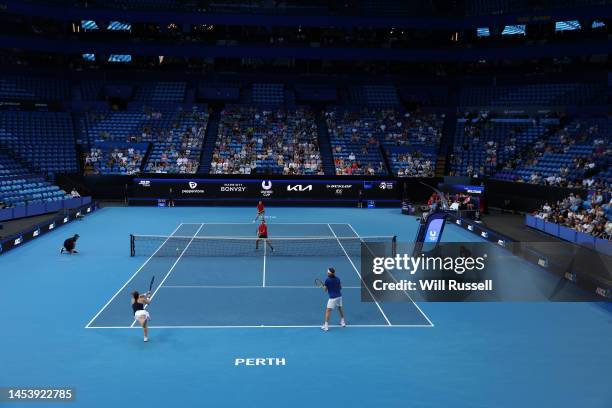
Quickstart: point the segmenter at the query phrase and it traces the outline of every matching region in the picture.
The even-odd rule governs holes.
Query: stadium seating
[[[81,120],[83,139],[79,142],[84,144],[86,150],[103,142],[140,143],[152,143],[149,158],[145,166],[145,171],[162,173],[171,172],[193,173],[197,172],[201,150],[208,119],[208,112],[205,106],[176,107],[172,105],[165,105],[157,107],[145,106],[140,109],[124,111],[90,111]],[[144,157],[143,147],[129,146],[135,150],[140,150],[139,159]],[[113,171],[111,166],[97,169],[102,172]],[[103,155],[107,149],[94,152],[98,156]],[[136,163],[132,166],[141,167]]]
[[[600,180],[608,185],[612,185],[612,158],[608,155],[604,166],[604,170],[601,171],[595,174],[593,177]]]
[[[85,174],[117,174],[128,175],[140,173],[144,156],[148,149],[148,143],[107,142],[103,143],[95,143],[84,155],[84,166]]]
[[[103,86],[104,82],[100,80],[85,80],[81,81],[79,87],[81,95],[81,99],[85,101],[93,101],[101,99]]]
[[[612,209],[610,192],[600,191],[590,191],[586,198],[574,193],[563,199],[556,202],[546,202],[531,216],[527,214],[526,221],[527,225],[566,240],[582,245],[586,245],[597,250],[602,249],[610,255],[612,248],[609,241],[612,237]],[[603,248],[599,245],[604,243],[601,239],[607,241]]]
[[[389,157],[394,175],[401,177],[434,177],[437,157],[436,149],[424,148],[408,148],[404,149],[398,148],[391,148],[389,151]]]
[[[0,151],[0,202],[4,206],[10,207],[42,202],[57,201],[69,198],[66,193],[40,176],[32,174],[26,168],[5,152]]]
[[[594,177],[609,180],[609,165],[612,155],[608,148],[612,133],[612,120],[605,118],[597,118],[595,119],[577,119],[555,133],[532,150],[532,154],[529,158],[512,169],[506,169],[497,173],[496,178],[514,181],[520,180],[530,182],[557,184],[580,181],[585,176],[591,165],[604,169]]]
[[[401,114],[396,110],[385,110],[377,112],[377,128],[375,132],[383,147],[387,153],[393,173],[398,176],[405,177],[433,177],[435,173],[435,168],[445,115],[436,114],[408,113]],[[381,129],[380,124],[385,124],[385,130]]]
[[[322,164],[313,113],[309,109],[301,108],[270,110],[239,106],[229,106],[221,114],[218,136],[211,163],[211,174],[304,174],[309,175],[322,174]]]
[[[195,111],[181,116],[175,127],[165,132],[167,139],[154,143],[145,169],[147,172],[168,173],[196,173],[198,169],[204,139],[208,120],[208,113]]]
[[[45,78],[40,78],[27,76],[2,76],[0,79],[0,100],[21,100],[44,101],[59,101],[68,99],[69,95],[69,85],[67,81],[58,79],[51,81]]]
[[[20,164],[14,159],[6,154],[7,153],[3,154],[0,150],[0,178],[20,176],[28,173],[27,169]]]
[[[276,106],[280,105],[284,103],[284,88],[283,84],[271,84],[257,83],[252,85],[252,99],[255,104],[260,105]]]
[[[64,112],[18,111],[1,111],[0,116],[0,145],[9,149],[23,160],[28,161],[35,170],[51,176],[59,172],[73,173],[78,171],[72,123],[70,115]]]
[[[445,115],[404,113],[401,101],[445,101],[452,105],[459,96],[459,105],[494,111],[506,106],[519,109],[598,103],[607,97],[608,88],[599,83],[564,83],[466,87],[449,97],[450,91],[440,84],[435,93],[423,85],[306,83],[289,86],[283,83],[219,78],[220,82],[205,82],[202,88],[194,89],[191,82],[116,79],[78,79],[73,83],[26,76],[0,76],[0,98],[18,99],[69,101],[71,94],[77,102],[91,107],[67,112],[0,111],[0,148],[8,149],[19,161],[29,163],[30,170],[51,176],[59,172],[76,172],[78,168],[74,137],[81,146],[87,174],[132,174],[140,172],[196,173],[201,160],[212,165],[211,173],[322,174],[323,159],[331,171],[332,161],[337,175],[385,175],[389,173],[402,177],[434,176]],[[534,174],[541,178],[556,176],[564,169],[564,179],[580,182],[586,177],[608,182],[612,176],[609,153],[599,153],[593,137],[567,144],[560,136],[551,133],[550,122],[524,117],[471,118],[457,120],[450,168],[456,175],[494,176],[505,180],[533,182]],[[208,120],[207,106],[182,105],[183,100],[203,96],[227,103],[227,97],[249,103],[241,105],[226,105],[219,119],[219,130],[208,140],[210,149],[202,156]],[[575,139],[582,129],[597,125],[607,147],[611,127],[604,119],[595,122],[578,119],[567,126],[565,138]],[[292,107],[293,100],[347,104],[328,109],[319,120],[308,108]],[[120,110],[111,109],[108,102],[112,97],[127,101],[127,107]],[[73,118],[80,125],[76,132],[72,128]],[[454,138],[450,135],[443,146],[449,145]],[[0,167],[0,175],[12,170]],[[158,4],[169,4],[170,0],[159,0]],[[87,74],[84,78],[102,78]],[[536,144],[543,149],[530,149]],[[324,147],[321,153],[319,138]]]
[[[172,82],[166,81],[157,82],[139,81],[114,81],[92,80],[85,80],[80,83],[81,96],[82,100],[89,101],[103,100],[109,97],[115,97],[130,101],[138,101],[150,104],[157,104],[180,103],[184,101],[187,84],[183,82],[176,81]]]
[[[329,131],[331,144],[337,175],[357,175],[361,174],[372,175],[383,175],[387,174],[379,140],[376,135],[377,129],[381,129],[377,124],[376,111],[367,109],[355,110],[334,108],[325,112],[326,121]]]
[[[386,174],[383,157],[379,145],[386,151],[394,174],[404,176],[433,175],[445,115],[411,113],[402,113],[399,109],[393,108],[379,109],[365,108],[357,111],[339,109],[331,110],[326,113],[327,122],[330,132],[332,149],[336,165],[336,174]]]
[[[391,85],[358,85],[350,87],[349,90],[353,104],[358,105],[372,106],[389,107],[396,107],[400,105],[397,89]]]
[[[595,83],[561,83],[557,84],[541,84],[517,86],[499,86],[467,87],[460,93],[460,106],[563,106],[575,104],[588,104],[605,103],[602,85]]]
[[[482,117],[477,119],[460,118],[457,122],[453,155],[451,166],[452,171],[458,175],[471,175],[481,177],[494,174],[498,166],[512,159],[518,153],[527,148],[542,136],[548,130],[544,124],[532,119],[514,118],[501,118],[487,119]]]
[[[153,102],[158,103],[183,102],[185,97],[186,83],[182,82],[155,82],[157,83],[144,84],[138,87],[135,97],[135,100],[149,103]]]
[[[0,179],[0,201],[9,206],[17,206],[35,203],[53,201],[60,201],[71,197],[57,186],[50,183],[41,178],[16,178],[14,179],[4,180]]]

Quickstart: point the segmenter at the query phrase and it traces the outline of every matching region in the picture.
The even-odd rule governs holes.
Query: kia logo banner
[[[301,191],[299,192],[307,191],[311,191],[313,190],[313,186],[311,185],[305,185],[307,186],[301,185],[288,185],[287,187],[287,191]]]

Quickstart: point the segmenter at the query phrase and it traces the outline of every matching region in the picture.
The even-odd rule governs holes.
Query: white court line
[[[85,327],[89,327],[94,320],[99,316],[118,295],[134,278],[148,263],[159,250],[161,249],[171,236],[175,234],[180,228],[180,227],[185,224],[181,223],[175,229],[157,249],[153,253],[137,270],[125,283],[108,301],[95,315],[87,324]]]
[[[266,272],[267,244],[267,240],[264,239],[263,242],[264,247],[263,264],[263,268],[262,287],[265,288],[266,286]]]
[[[269,289],[316,289],[320,290],[320,288],[313,286],[295,286],[275,285],[271,286],[269,285],[265,286],[257,285],[165,285],[162,289],[228,289],[260,289],[264,288]],[[361,289],[361,286],[343,286],[342,289]]]
[[[409,294],[406,290],[401,291],[407,296],[410,300],[432,327],[434,326],[433,322],[428,317],[416,303]],[[361,238],[359,234],[356,231],[351,224],[348,224],[351,229],[357,237]],[[399,283],[391,272],[389,274],[396,283]]]
[[[163,326],[149,326],[150,329],[280,329],[284,328],[288,329],[307,328],[320,328],[320,325],[221,325],[199,326],[185,326],[181,325],[173,326]],[[414,324],[376,325],[378,324],[351,325],[349,324],[343,329],[348,330],[352,328],[391,328],[395,329],[400,328],[431,328],[434,327],[430,325]],[[140,327],[124,326],[91,326],[87,329],[140,329]],[[331,327],[341,327],[338,325],[328,325]]]
[[[381,307],[363,280],[358,270],[349,256],[344,247],[335,233],[330,224],[327,225],[343,251],[359,278],[370,295],[381,313],[388,324],[391,325],[391,323]]]
[[[189,242],[185,247],[179,256],[170,268],[151,296],[149,298],[149,302],[153,299],[162,286],[181,259],[195,238],[199,233],[204,225],[205,224],[200,224],[200,226],[193,236]],[[137,321],[134,320],[131,325],[132,328]],[[145,303],[144,308],[145,308],[149,305]]]

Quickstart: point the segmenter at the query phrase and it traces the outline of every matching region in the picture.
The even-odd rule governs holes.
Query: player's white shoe
[[[148,337],[144,337],[144,342],[148,342],[149,338],[148,340]]]
[[[340,322],[340,327],[346,327],[346,323],[344,319],[343,318]]]
[[[321,329],[322,330],[325,332],[327,332],[329,329],[327,324],[326,324],[322,326]]]

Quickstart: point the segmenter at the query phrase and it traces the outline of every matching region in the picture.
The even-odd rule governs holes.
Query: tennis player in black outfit
[[[144,335],[144,342],[148,342],[148,321],[150,320],[150,316],[147,310],[144,309],[145,305],[150,304],[150,294],[148,293],[142,295],[135,291],[131,293],[132,297],[131,302],[132,308],[134,315],[134,319],[137,320],[143,329]]]
[[[69,238],[64,241],[63,246],[61,249],[61,254],[65,253],[72,254],[79,253],[76,249],[76,243],[80,236],[77,234],[73,235],[75,236]]]

